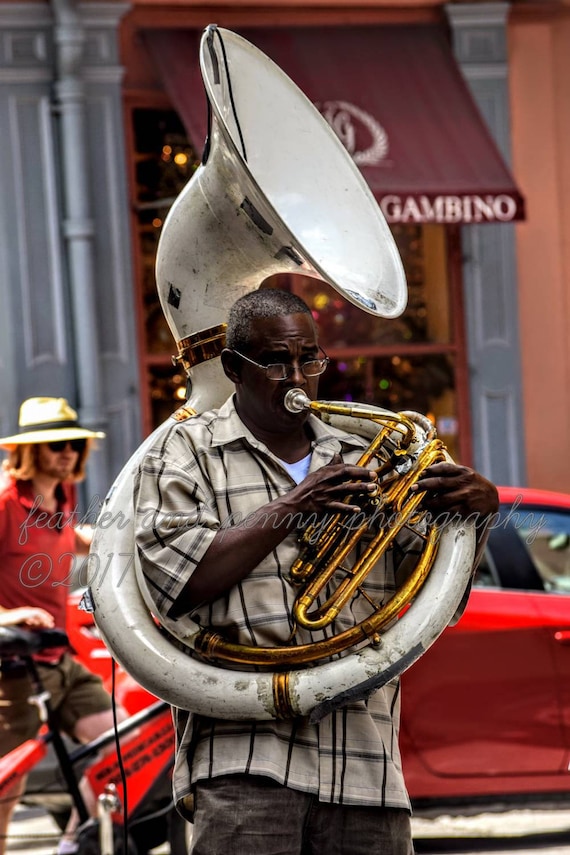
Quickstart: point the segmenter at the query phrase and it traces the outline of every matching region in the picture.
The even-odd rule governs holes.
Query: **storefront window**
[[[317,321],[323,346],[332,360],[320,383],[320,398],[367,402],[393,410],[414,410],[430,416],[454,458],[465,462],[465,441],[462,448],[461,435],[468,436],[468,427],[465,423],[466,404],[465,361],[457,299],[458,284],[451,273],[449,230],[442,225],[397,225],[392,228],[404,265],[408,286],[408,307],[399,319],[379,319],[350,304],[328,284],[307,277],[279,275],[264,283],[264,287],[287,287],[306,299]],[[147,432],[167,417],[184,399],[185,379],[170,361],[176,346],[159,305],[153,265],[161,227],[168,209],[197,166],[197,158],[175,113],[170,111],[140,109],[133,112],[136,166],[138,258],[142,353],[147,382]]]
[[[147,388],[152,410],[154,422],[153,427],[159,425],[171,415],[174,410],[186,400],[186,378],[184,373],[174,369],[170,360],[166,365],[155,364],[148,368]]]
[[[172,365],[171,356],[176,350],[175,343],[163,313],[156,288],[155,269],[156,252],[161,229],[168,210],[191,176],[198,163],[196,155],[176,114],[172,110],[136,109],[133,113],[133,133],[135,144],[136,235],[138,244],[137,270],[139,271],[140,335],[142,346],[142,359],[146,389],[146,399],[143,403],[143,410],[146,414],[145,432],[149,432],[164,420],[184,398],[185,380]]]

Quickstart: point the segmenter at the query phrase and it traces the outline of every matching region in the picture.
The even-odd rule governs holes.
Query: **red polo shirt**
[[[56,627],[66,629],[66,603],[71,585],[71,577],[75,556],[74,508],[72,502],[73,488],[58,486],[56,493],[59,508],[52,514],[42,511],[30,481],[10,481],[0,495],[0,605],[8,609],[26,606],[41,607],[53,615]],[[50,650],[49,654],[37,658],[53,660],[59,658],[63,650]]]

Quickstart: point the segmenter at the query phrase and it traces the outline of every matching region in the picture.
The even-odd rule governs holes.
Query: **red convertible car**
[[[419,805],[425,802],[450,803],[512,797],[570,795],[570,495],[518,488],[500,488],[501,512],[491,531],[487,553],[478,571],[469,603],[459,623],[447,629],[425,655],[403,676],[401,745],[404,770],[412,800]],[[76,609],[80,594],[70,598],[70,639],[81,661],[108,679],[111,660],[94,630],[92,616]],[[119,669],[118,698],[131,713],[155,699]]]
[[[511,796],[570,795],[570,495],[518,488],[500,488],[501,512],[491,532],[486,555],[478,571],[467,608],[457,625],[449,627],[425,655],[402,677],[402,746],[404,771],[411,796],[416,803],[434,799],[438,802]]]

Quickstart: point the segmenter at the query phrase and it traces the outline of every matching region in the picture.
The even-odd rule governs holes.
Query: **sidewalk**
[[[452,838],[512,838],[536,835],[560,834],[567,832],[569,836],[567,843],[570,843],[570,804],[565,808],[558,808],[534,810],[528,809],[509,810],[501,809],[468,815],[454,816],[448,814],[422,815],[415,816],[412,821],[415,839],[435,838],[439,839]],[[570,846],[565,850],[570,854]]]
[[[9,838],[6,849],[7,853],[22,855],[55,855],[57,846],[61,832],[57,824],[46,811],[39,807],[31,807],[19,804],[14,814],[9,829]],[[155,855],[169,855],[169,848],[167,844],[152,850]]]
[[[46,812],[39,808],[19,805],[16,809],[9,827],[9,837],[6,848],[8,853],[34,853],[34,855],[51,855],[55,853],[60,832],[57,825]]]
[[[448,814],[418,815],[412,819],[414,836],[419,852],[441,853],[459,851],[465,855],[473,855],[482,851],[489,853],[494,850],[493,842],[509,855],[516,855],[540,851],[535,839],[545,836],[545,842],[541,844],[550,855],[568,855],[570,851],[570,807],[538,810],[501,810],[499,805],[497,810],[470,815],[452,816]],[[10,837],[7,848],[7,853],[32,853],[36,855],[54,855],[59,837],[59,829],[49,815],[40,808],[20,805],[15,812],[9,831]],[[164,845],[154,850],[157,855],[168,855],[168,846]],[[548,835],[553,835],[552,846],[548,841]]]

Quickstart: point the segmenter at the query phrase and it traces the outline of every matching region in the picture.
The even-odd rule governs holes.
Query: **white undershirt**
[[[289,463],[280,459],[282,465],[294,481],[298,484],[306,477],[309,471],[312,453],[310,452],[300,460],[294,463]]]

